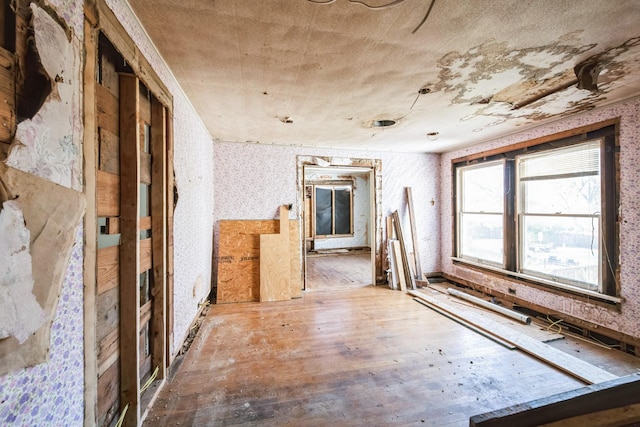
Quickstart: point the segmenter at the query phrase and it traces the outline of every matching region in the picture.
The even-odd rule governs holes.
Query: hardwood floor
[[[306,266],[307,282],[306,281],[307,290],[339,290],[362,287],[372,284],[371,253],[348,253],[344,254],[323,255],[307,256]]]
[[[510,350],[489,340],[419,304],[406,294],[383,287],[366,286],[337,292],[331,290],[308,292],[300,299],[283,302],[216,305],[211,308],[197,336],[173,380],[165,386],[145,422],[145,426],[221,426],[225,425],[296,426],[426,425],[431,426],[466,426],[471,415],[577,388],[583,383],[516,350]]]

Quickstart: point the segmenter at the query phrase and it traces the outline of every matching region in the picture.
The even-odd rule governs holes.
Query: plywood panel
[[[97,173],[97,215],[100,217],[115,217],[120,215],[120,177],[116,175],[98,170]]]
[[[112,247],[102,248],[97,250],[97,291],[98,295],[117,287],[119,282],[119,246],[110,246]]]
[[[221,220],[219,224],[220,232],[216,261],[218,266],[217,303],[246,302],[256,302],[260,300],[260,234],[272,234],[279,233],[279,220]],[[291,265],[290,276],[291,293],[293,297],[301,296],[302,279],[299,220],[289,220],[289,238]]]
[[[264,234],[260,236],[260,302],[275,301],[283,301],[291,299],[290,290],[290,272],[288,232],[283,234]]]
[[[103,128],[99,130],[99,169],[112,174],[119,175],[120,171],[119,137],[108,130]]]
[[[97,101],[97,119],[98,127],[105,129],[115,135],[119,135],[119,109],[118,107],[119,103],[118,98],[102,85],[96,84],[95,88]]]

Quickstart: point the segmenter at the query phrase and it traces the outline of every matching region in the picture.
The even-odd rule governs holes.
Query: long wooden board
[[[470,427],[508,427],[512,426],[531,427],[553,422],[560,421],[577,416],[635,404],[640,394],[640,372],[630,375],[542,398],[489,412],[472,416],[469,423]],[[581,425],[604,425],[595,422]],[[615,425],[627,425],[627,423],[621,423]]]
[[[420,292],[409,290],[409,294],[470,323],[482,330],[498,337],[502,340],[516,346],[523,351],[589,384],[612,380],[619,377],[606,371],[521,333],[510,328],[476,314],[468,310],[463,310],[430,297]]]
[[[422,275],[422,271],[418,246],[418,238],[416,226],[416,221],[413,206],[413,202],[412,191],[411,187],[406,187],[407,200],[410,223],[412,241],[414,253],[415,277],[416,279],[421,280],[423,279]]]

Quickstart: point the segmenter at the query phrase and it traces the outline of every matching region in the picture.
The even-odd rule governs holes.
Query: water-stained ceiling
[[[397,151],[440,152],[475,143],[640,95],[640,1],[562,0],[128,0],[215,140]]]

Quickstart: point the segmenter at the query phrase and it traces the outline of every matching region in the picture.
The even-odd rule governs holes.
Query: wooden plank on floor
[[[617,376],[575,357],[554,348],[528,336],[520,333],[508,327],[481,316],[468,310],[463,310],[435,299],[420,292],[411,290],[407,293],[421,299],[447,312],[468,322],[490,334],[494,335],[507,342],[514,345],[523,351],[573,376],[589,384],[597,383],[618,378]]]
[[[402,228],[398,212],[394,211],[392,214],[395,229],[398,242],[399,242],[401,251],[401,257],[403,269],[407,286],[413,289],[417,288],[414,275],[413,275],[409,261],[408,253],[403,235]]]
[[[531,427],[563,420],[588,413],[635,404],[640,393],[640,372],[630,375],[595,384],[565,392],[485,413],[472,416],[469,422],[469,427],[508,427],[512,426]],[[592,423],[583,425],[601,425]],[[623,423],[617,425],[627,425]]]

